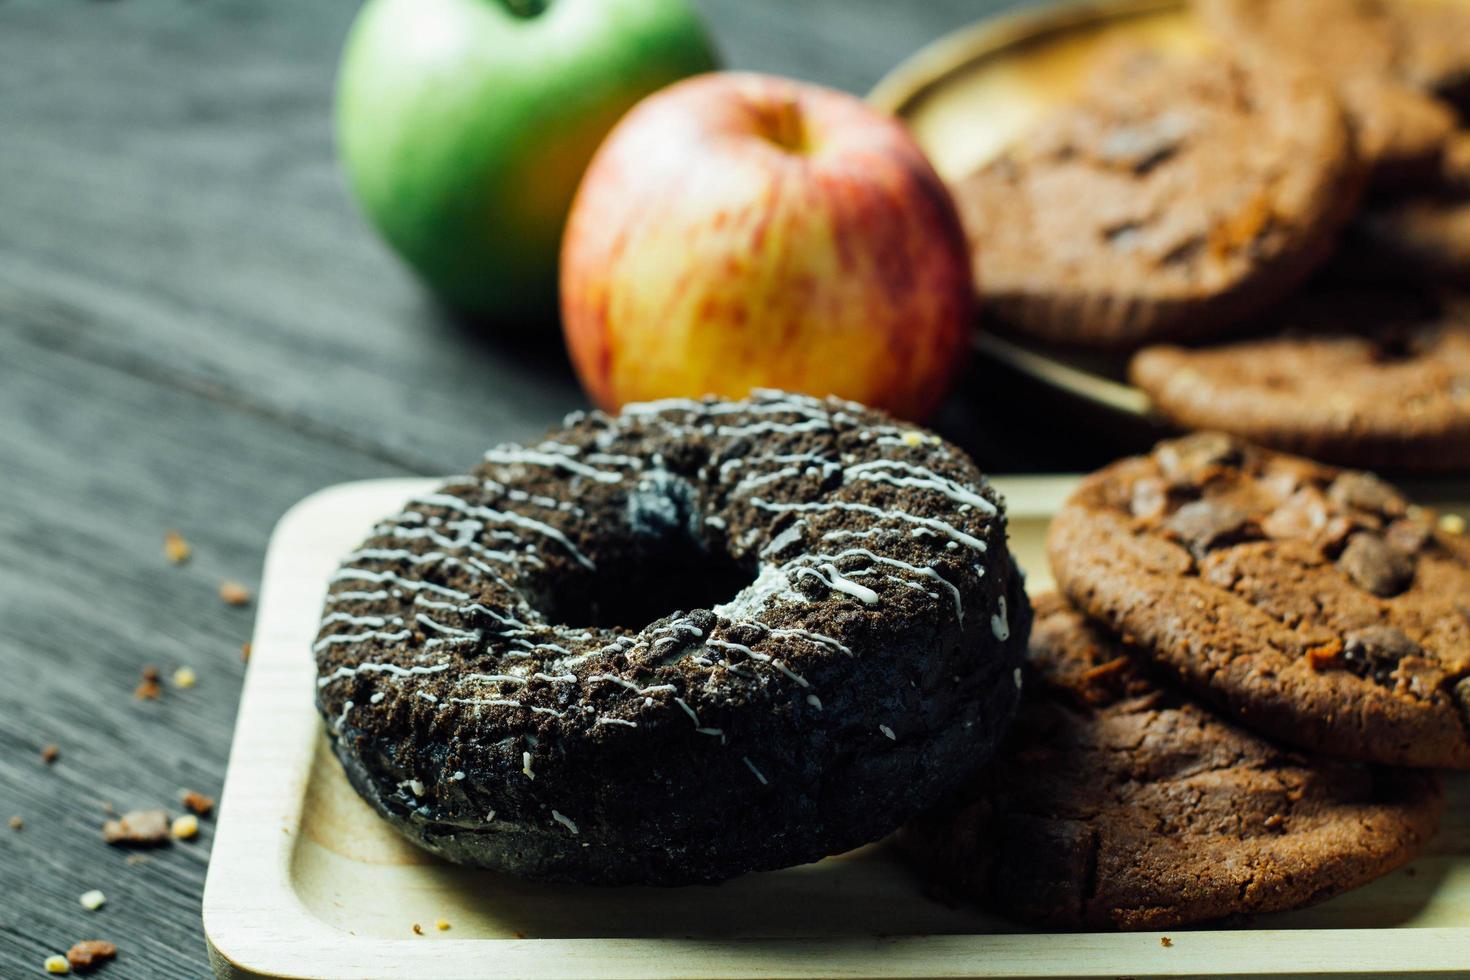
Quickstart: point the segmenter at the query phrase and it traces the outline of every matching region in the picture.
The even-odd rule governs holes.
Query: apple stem
[[[527,19],[536,17],[545,11],[551,0],[500,0],[513,16]]]
[[[794,97],[782,97],[767,116],[768,137],[772,142],[786,150],[796,153],[803,153],[806,149],[806,131],[799,102]]]

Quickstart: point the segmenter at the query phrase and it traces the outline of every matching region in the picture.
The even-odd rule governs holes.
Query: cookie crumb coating
[[[882,836],[973,774],[1011,717],[1019,695],[1012,680],[1029,630],[1029,605],[1006,545],[1003,503],[965,455],[933,435],[850,403],[763,391],[745,402],[674,400],[630,406],[619,416],[579,413],[538,444],[492,448],[480,467],[386,517],[332,578],[316,645],[319,706],[337,754],[357,790],[410,839],[448,859],[536,878],[601,883],[684,884],[815,860]]]

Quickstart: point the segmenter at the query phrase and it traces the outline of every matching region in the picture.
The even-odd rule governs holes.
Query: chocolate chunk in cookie
[[[1356,200],[1362,171],[1339,105],[1326,85],[1294,68],[1261,67],[1213,56],[1176,58],[1129,47],[1108,52],[1079,102],[1062,109],[996,159],[955,185],[954,192],[969,234],[985,301],[1004,329],[1050,343],[1108,349],[1129,349],[1151,339],[1215,334],[1282,296],[1324,258]]]
[[[1130,380],[1148,394],[1158,412],[1178,427],[1224,429],[1265,445],[1347,464],[1424,471],[1470,468],[1470,308],[1459,294],[1411,290],[1322,289],[1308,291],[1285,305],[1266,322],[1272,335],[1202,347],[1160,345],[1142,349],[1130,362]]]
[[[903,830],[900,841],[933,875],[1004,914],[1055,927],[1159,929],[1235,915],[1275,911],[1309,905],[1368,882],[1410,859],[1433,833],[1442,804],[1435,777],[1426,773],[1379,769],[1289,751],[1217,717],[1151,676],[1138,653],[1106,635],[1055,595],[1037,600],[1025,697],[1011,735],[962,803],[929,815]]]
[[[1409,585],[1413,575],[1413,563],[1410,557],[1391,547],[1380,537],[1368,532],[1361,532],[1352,537],[1337,561],[1338,567],[1359,586],[1377,596],[1387,597],[1399,594]]]
[[[1167,442],[1147,456],[1122,460],[1086,478],[1052,523],[1047,549],[1059,588],[1086,614],[1136,642],[1141,653],[1239,723],[1273,737],[1336,757],[1392,765],[1470,768],[1470,707],[1456,693],[1470,669],[1470,546],[1454,520],[1439,520],[1378,480],[1236,442],[1237,462],[1210,468],[1194,486],[1174,493],[1162,512],[1139,516],[1130,505],[1135,486],[1165,479],[1178,450]],[[1201,504],[1244,515],[1243,527],[1258,527],[1261,534],[1228,534],[1200,547],[1201,538],[1181,539],[1179,525],[1198,526]]]

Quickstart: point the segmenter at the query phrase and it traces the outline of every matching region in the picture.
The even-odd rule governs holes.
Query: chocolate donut
[[[334,749],[357,792],[409,839],[449,860],[541,879],[598,883],[689,884],[811,861],[881,837],[964,782],[986,759],[1016,709],[1031,612],[1006,542],[1004,504],[965,454],[937,437],[852,403],[761,391],[746,402],[674,400],[630,406],[619,416],[578,413],[539,444],[493,448],[471,475],[454,478],[382,521],[331,578],[317,641],[318,701]]]

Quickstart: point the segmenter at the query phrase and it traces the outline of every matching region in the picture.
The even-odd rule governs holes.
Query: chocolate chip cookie
[[[1016,145],[953,187],[972,247],[980,291],[999,328],[1053,344],[1123,351],[1152,340],[1212,335],[1281,297],[1326,256],[1356,200],[1362,173],[1342,111],[1328,88],[1307,73],[1285,66],[1252,66],[1222,57],[1169,57],[1130,46],[1105,55],[1082,99],[1046,120]]]
[[[1085,613],[1135,642],[1144,655],[1241,724],[1284,741],[1338,757],[1391,765],[1470,768],[1470,549],[1461,521],[1410,504],[1397,490],[1367,473],[1345,470],[1258,448],[1221,433],[1202,433],[1158,445],[1150,455],[1119,461],[1086,478],[1052,523],[1047,546],[1058,587]]]
[[[1462,63],[1455,51],[1433,44],[1433,30],[1413,27],[1415,14],[1397,9],[1407,4],[1367,0],[1193,0],[1202,20],[1233,48],[1300,64],[1329,78],[1352,117],[1360,153],[1373,167],[1376,182],[1402,183],[1433,171],[1444,142],[1456,125],[1453,109],[1428,91],[1440,82],[1449,83]]]
[[[1157,412],[1181,428],[1226,430],[1268,446],[1350,465],[1391,468],[1406,471],[1470,470],[1470,303],[1460,295],[1407,289],[1368,291],[1338,288],[1312,291],[1288,303],[1270,322],[1279,334],[1204,347],[1156,346],[1141,350],[1130,363],[1131,382],[1148,393]]]
[[[1409,860],[1434,832],[1442,804],[1435,776],[1420,772],[1374,768],[1292,752],[1224,721],[1149,675],[1137,653],[1102,633],[1056,595],[1038,599],[1022,710],[1003,748],[961,804],[927,816],[901,832],[902,845],[941,880],[1003,913],[1049,926],[1138,929],[1168,928],[1234,915],[1284,910],[1314,903],[1368,882]]]

